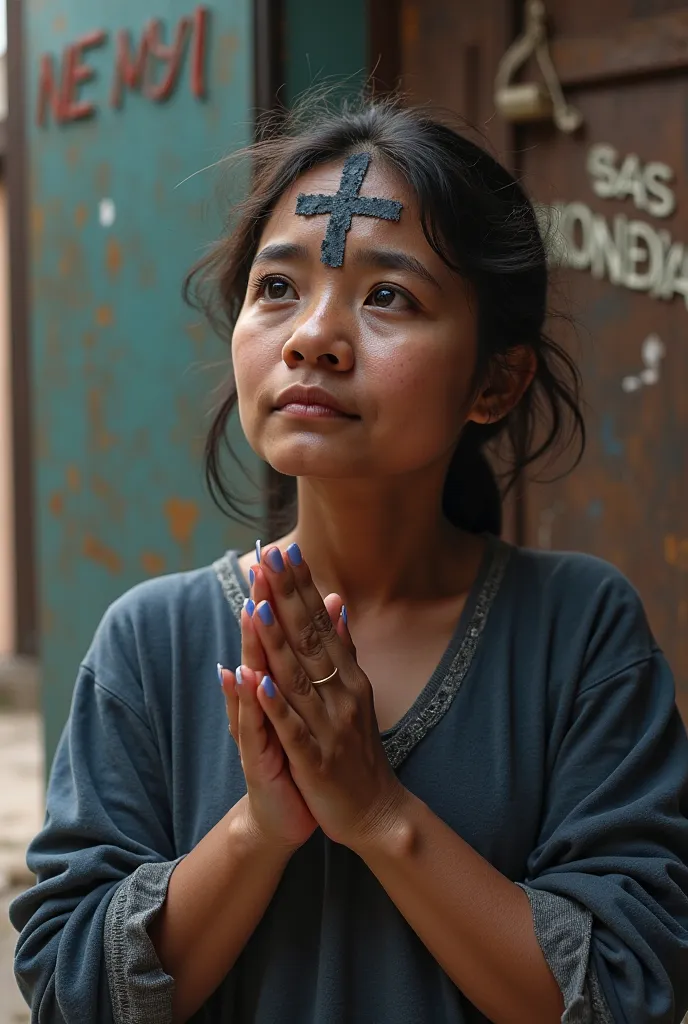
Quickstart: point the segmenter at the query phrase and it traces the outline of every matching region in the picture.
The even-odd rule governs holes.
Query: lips
[[[326,390],[316,386],[307,386],[293,385],[280,394],[275,406],[276,410],[311,416],[334,416],[358,419],[357,415],[353,413],[333,395]]]

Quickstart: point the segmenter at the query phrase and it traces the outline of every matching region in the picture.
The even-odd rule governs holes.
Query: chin
[[[296,477],[330,478],[335,479],[361,475],[360,457],[353,459],[354,453],[350,444],[334,442],[327,438],[310,436],[300,439],[292,438],[265,445],[260,455],[273,469],[284,475]]]

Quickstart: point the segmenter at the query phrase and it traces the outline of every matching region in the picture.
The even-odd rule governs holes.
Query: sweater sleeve
[[[172,1019],[163,1008],[171,1003],[172,979],[163,974],[145,929],[165,898],[167,881],[176,861],[165,775],[152,730],[147,723],[143,701],[136,707],[136,680],[131,680],[131,701],[127,697],[125,660],[120,664],[122,685],[119,694],[99,682],[91,668],[82,667],[77,680],[70,716],[55,757],[47,795],[45,826],[29,847],[27,863],[37,878],[36,885],[13,902],[10,920],[20,933],[15,959],[15,974],[32,1012],[32,1020],[41,1024],[116,1024],[128,1018],[123,1011],[131,1002],[125,990],[131,981],[149,992],[162,1012],[154,1020]],[[107,974],[118,986],[111,996]],[[111,902],[113,911],[105,928]]]
[[[688,1008],[688,743],[676,708],[673,679],[663,656],[655,649],[651,654],[579,689],[567,730],[553,756],[539,840],[529,860],[526,883],[533,906],[539,892],[559,896],[592,915],[589,947],[584,958],[574,957],[579,973],[576,988],[580,997],[598,1000],[614,1021],[638,1024],[677,1024]],[[548,959],[565,962],[571,937],[565,928],[551,930],[546,941]]]

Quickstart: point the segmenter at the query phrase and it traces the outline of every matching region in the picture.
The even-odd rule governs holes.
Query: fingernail
[[[345,605],[342,605],[341,614],[341,616],[346,626],[347,624],[348,626],[348,614],[347,609]]]
[[[243,681],[241,670],[241,666],[238,666],[235,671],[235,677],[237,685],[242,685]]]
[[[223,685],[223,666],[219,663],[217,663],[217,673],[219,681],[221,686]]]
[[[279,573],[285,570],[282,555],[279,549],[275,547],[269,550],[266,555],[266,560],[271,569],[275,572]]]
[[[270,605],[266,600],[258,606],[258,614],[264,624],[268,626],[274,624],[274,617]]]
[[[255,573],[253,569],[249,569],[249,581],[251,586],[253,586],[255,582]]]
[[[275,695],[276,690],[273,682],[271,678],[266,674],[263,678],[261,685],[267,696],[272,699]]]
[[[254,613],[255,609],[255,604],[253,600],[249,598],[244,601],[244,608],[249,616],[252,617]]]
[[[260,539],[258,539],[255,546],[256,558],[257,563],[260,564],[261,558],[261,543]]]
[[[298,544],[293,543],[287,547],[286,551],[292,565],[298,566],[303,562],[302,554]]]

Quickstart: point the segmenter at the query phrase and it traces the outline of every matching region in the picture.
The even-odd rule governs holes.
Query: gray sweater
[[[411,709],[382,739],[401,781],[505,876],[523,886],[531,902],[538,939],[564,995],[566,1023],[676,1024],[688,1007],[688,742],[676,710],[672,675],[648,628],[637,593],[613,567],[587,556],[530,552],[491,540],[482,570],[443,658]],[[146,929],[163,902],[173,867],[246,791],[238,753],[228,731],[215,662],[234,667],[240,659],[239,612],[247,590],[232,552],[211,567],[143,583],[110,607],[79,670],[69,719],[51,771],[45,827],[31,845],[27,859],[38,884],[14,902],[10,915],[19,935],[15,972],[36,1021],[46,1024],[162,1024],[170,1021],[173,980],[162,971]],[[317,832],[293,857],[261,922],[230,973],[193,1020],[234,1024],[472,1024],[485,1019],[447,977],[360,858]]]

